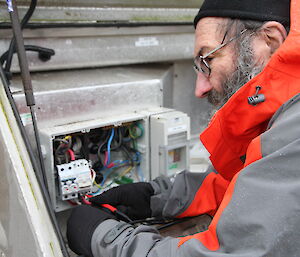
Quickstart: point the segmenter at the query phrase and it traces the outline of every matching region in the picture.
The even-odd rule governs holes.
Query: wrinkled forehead
[[[206,47],[209,48],[213,48],[220,44],[226,32],[229,20],[228,18],[212,17],[205,17],[200,20],[197,25],[195,33],[195,56],[198,52],[200,48]]]
[[[228,27],[229,20],[228,18],[212,17],[205,17],[207,18],[203,18],[198,22],[195,33],[196,33],[196,37],[199,37],[199,39],[207,37],[213,37],[212,39],[216,37],[216,38],[223,37]]]

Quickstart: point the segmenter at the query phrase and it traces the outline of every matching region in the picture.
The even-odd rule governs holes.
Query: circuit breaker
[[[184,113],[175,111],[168,112],[152,115],[150,119],[151,155],[151,178],[153,179],[159,175],[163,175],[171,177],[184,170],[189,168],[189,152],[190,130],[190,118]]]
[[[79,160],[74,160],[68,163],[57,165],[58,177],[61,199],[64,200],[70,200],[79,197],[79,194],[84,194],[92,192],[93,182],[93,176],[90,169],[88,161],[84,159],[77,159]]]

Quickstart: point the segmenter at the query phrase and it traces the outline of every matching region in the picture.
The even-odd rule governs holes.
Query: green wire
[[[132,138],[133,146],[134,150],[137,150],[137,144],[136,139],[137,139],[143,136],[144,132],[144,128],[143,128],[142,124],[138,123],[134,124],[133,124],[128,128],[129,132],[129,136]],[[139,129],[139,134],[137,129],[137,128]]]

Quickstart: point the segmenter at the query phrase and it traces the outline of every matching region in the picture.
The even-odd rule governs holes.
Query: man
[[[198,74],[195,93],[197,97],[208,97],[209,101],[220,108],[213,117],[208,127],[201,135],[201,139],[211,155],[212,165],[205,174],[184,172],[178,175],[172,185],[166,178],[159,178],[149,183],[139,183],[117,187],[91,200],[94,206],[110,203],[134,219],[150,217],[175,217],[179,218],[206,213],[212,215],[213,219],[207,231],[180,238],[161,237],[154,228],[146,226],[133,227],[94,207],[82,206],[74,210],[68,222],[68,238],[70,247],[76,252],[88,256],[123,257],[127,256],[148,257],[182,256],[197,257],[241,256],[245,257],[268,256],[300,256],[300,80],[300,0],[291,0],[291,23],[289,17],[290,0],[206,0],[195,19],[196,30],[195,51],[195,68]]]

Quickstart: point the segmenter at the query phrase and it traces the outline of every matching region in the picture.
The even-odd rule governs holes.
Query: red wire
[[[101,204],[101,206],[108,209],[114,213],[117,209],[114,207],[108,204]]]
[[[104,166],[106,167],[108,159],[108,153],[106,150],[105,155]]]
[[[86,198],[82,196],[82,202],[87,205],[91,205],[91,202],[90,202],[85,199]]]
[[[115,164],[113,162],[109,164],[108,163],[107,168],[111,168],[115,166]]]
[[[71,161],[75,161],[75,156],[74,152],[70,149],[67,150],[67,151],[70,156],[71,160]]]

